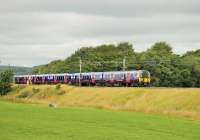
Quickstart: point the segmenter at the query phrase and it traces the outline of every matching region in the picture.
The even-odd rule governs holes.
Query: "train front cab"
[[[150,86],[151,80],[150,72],[149,72],[145,70],[141,70],[139,73],[139,82],[140,86]]]

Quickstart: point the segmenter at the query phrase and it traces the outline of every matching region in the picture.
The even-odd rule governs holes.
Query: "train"
[[[149,71],[145,70],[133,70],[131,71],[119,71],[101,72],[97,72],[77,73],[71,73],[51,74],[46,74],[26,75],[15,75],[14,78],[14,83],[17,84],[65,84],[87,86],[128,86],[132,87],[137,86],[149,86],[151,82],[151,76]]]

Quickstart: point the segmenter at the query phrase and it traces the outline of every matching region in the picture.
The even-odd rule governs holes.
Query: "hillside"
[[[8,70],[9,69],[13,70],[14,74],[18,75],[25,74],[31,74],[32,72],[32,68],[28,67],[24,67],[14,66],[1,66],[0,64],[0,71]]]
[[[103,108],[112,110],[133,111],[157,114],[163,114],[173,116],[181,117],[185,117],[193,119],[200,120],[200,89],[190,88],[114,88],[82,87],[75,87],[71,86],[63,85],[59,88],[59,86],[42,85],[40,86],[15,86],[13,90],[7,96],[1,97],[1,99],[8,100],[12,100],[16,102],[39,103],[48,105],[50,103],[56,104],[59,106],[75,106],[88,107]]]
[[[110,44],[93,47],[84,47],[78,50],[73,54],[69,57],[64,60],[57,60],[45,65],[34,67],[33,72],[42,74],[43,73],[56,73],[79,72],[79,59],[81,58],[83,63],[82,66],[82,72],[101,71],[111,71],[122,70],[123,66],[123,60],[125,57],[126,66],[126,70],[143,69],[150,71],[152,78],[152,85],[162,87],[200,87],[200,50],[189,52],[181,56],[174,53],[171,46],[165,42],[161,42],[155,43],[152,47],[147,50],[143,52],[135,52],[134,48],[131,43],[124,42],[126,43],[120,43],[116,45]]]

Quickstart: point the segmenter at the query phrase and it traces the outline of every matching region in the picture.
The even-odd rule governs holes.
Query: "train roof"
[[[35,74],[31,75],[16,75],[13,77],[31,77],[29,76],[33,77],[37,77],[50,76],[63,76],[67,75],[72,76],[76,76],[80,75],[80,73],[61,73],[59,74],[37,74],[33,75]],[[131,73],[146,71],[149,72],[146,70],[132,70],[128,71],[114,71],[100,72],[85,72],[81,73],[83,75],[97,74],[95,75],[104,74],[112,74],[110,73],[116,74],[125,73],[123,72],[128,73],[130,72]]]
[[[69,74],[67,73],[63,73],[59,74],[39,74],[25,75],[16,75],[13,77],[31,77],[29,76],[35,77],[33,76],[37,77],[48,76],[64,76]]]

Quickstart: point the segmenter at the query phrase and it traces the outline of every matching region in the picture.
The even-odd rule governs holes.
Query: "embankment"
[[[143,112],[147,113],[158,114],[180,117],[184,117],[197,120],[200,120],[200,89],[190,88],[111,88],[107,87],[103,88],[99,87],[76,87],[64,85],[58,86],[42,85],[40,86],[14,86],[12,91],[8,95],[1,98],[3,100],[8,100],[18,102],[28,103],[55,104],[58,106],[74,106],[89,107],[102,108],[114,110]]]

